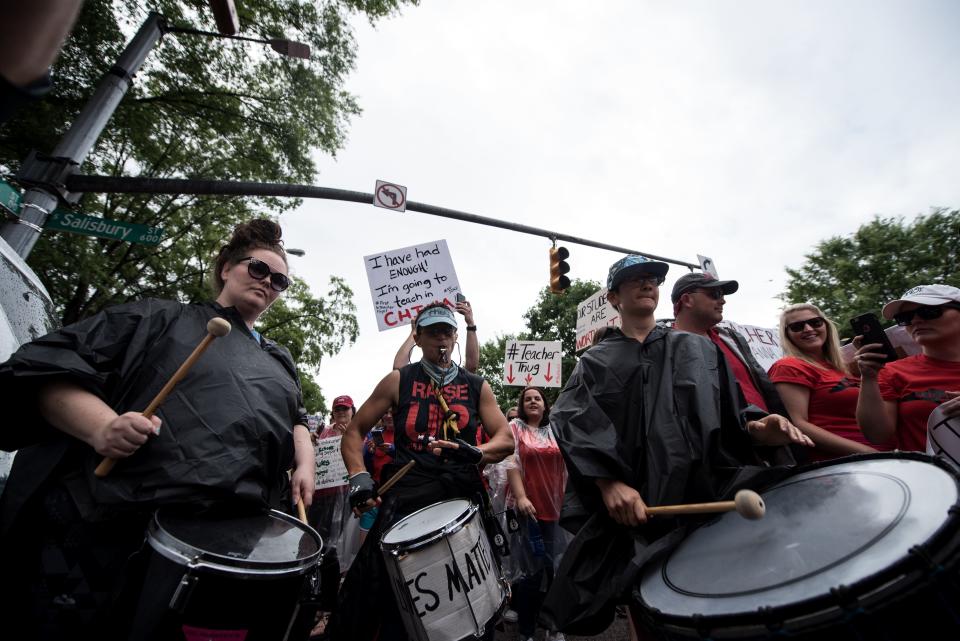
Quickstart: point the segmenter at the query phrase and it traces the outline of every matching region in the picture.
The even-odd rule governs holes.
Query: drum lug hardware
[[[919,559],[927,570],[939,570],[943,568],[931,558],[925,546],[919,545],[915,545],[908,549],[909,554],[915,558]]]
[[[192,574],[193,566],[191,565],[181,579],[169,603],[169,609],[178,613],[182,613],[197,582],[198,577]]]

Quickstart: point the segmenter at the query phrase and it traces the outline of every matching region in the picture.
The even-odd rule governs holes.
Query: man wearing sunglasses
[[[723,308],[725,304],[725,296],[737,292],[740,284],[734,280],[718,280],[708,273],[689,273],[681,277],[674,285],[671,296],[674,307],[675,329],[705,336],[715,343],[721,350],[735,377],[746,404],[754,406],[767,413],[788,416],[786,409],[774,385],[769,379],[766,371],[755,359],[745,339],[737,332],[717,325],[723,320]]]
[[[560,523],[576,534],[563,559],[540,616],[546,627],[583,634],[599,634],[611,620],[615,603],[629,593],[643,563],[681,537],[674,521],[647,518],[647,506],[718,500],[727,487],[746,485],[763,468],[754,446],[809,442],[794,425],[774,419],[749,420],[740,411],[734,380],[715,346],[703,337],[657,325],[654,315],[668,264],[629,254],[610,267],[607,280],[608,300],[621,314],[622,327],[610,329],[580,360],[550,412],[550,422],[566,461],[570,480]]]
[[[407,638],[379,547],[382,534],[401,518],[434,503],[463,497],[483,506],[485,493],[478,465],[498,462],[515,450],[512,433],[487,382],[455,364],[450,358],[457,339],[457,321],[453,310],[440,301],[424,307],[416,317],[414,339],[423,354],[421,360],[386,374],[352,419],[342,440],[341,450],[349,475],[351,504],[356,515],[381,505],[376,519],[343,584],[341,604],[332,620],[330,630],[332,641],[392,641]],[[363,461],[363,439],[388,410],[394,417],[394,460],[380,471],[383,482],[392,478],[399,468],[413,460],[414,466],[393,485],[381,501]],[[477,424],[481,423],[491,439],[477,444]]]
[[[960,289],[946,285],[922,285],[909,290],[900,298],[885,305],[882,311],[884,317],[902,326],[921,347],[921,354],[886,363],[879,344],[862,345],[860,336],[853,341],[858,347],[855,358],[861,373],[861,386],[857,408],[857,419],[863,432],[872,443],[881,443],[896,436],[898,449],[921,451],[926,450],[927,420],[931,412],[939,406],[947,417],[960,415]]]

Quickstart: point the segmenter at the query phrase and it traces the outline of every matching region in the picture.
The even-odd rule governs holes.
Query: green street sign
[[[140,224],[109,220],[64,209],[57,209],[48,217],[45,227],[47,229],[71,232],[77,234],[154,246],[158,244],[162,237],[163,229],[159,227],[152,227]]]
[[[19,214],[21,202],[21,195],[18,189],[6,181],[0,181],[0,207],[15,215]]]

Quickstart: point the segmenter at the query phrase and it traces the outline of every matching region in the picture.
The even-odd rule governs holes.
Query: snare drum
[[[732,512],[712,520],[692,532],[674,551],[645,569],[639,586],[641,618],[645,628],[660,638],[738,638],[855,639],[960,638],[960,594],[957,563],[960,541],[957,511],[960,488],[956,471],[945,463],[919,453],[856,455],[807,467],[762,492],[767,514],[761,521],[749,521]]]
[[[154,515],[147,532],[147,540],[151,549],[131,638],[152,639],[231,639],[247,641],[287,639],[314,574],[320,556],[321,540],[316,532],[288,515],[274,510],[255,516],[193,515],[169,509],[160,509]]]
[[[408,636],[417,641],[456,641],[484,634],[505,605],[507,590],[480,519],[477,506],[466,500],[452,500],[437,503],[417,511],[399,521],[386,531],[380,543],[393,589]]]

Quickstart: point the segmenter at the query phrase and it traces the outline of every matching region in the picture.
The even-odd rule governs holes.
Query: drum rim
[[[835,613],[844,611],[848,604],[871,607],[882,600],[889,593],[896,594],[903,591],[904,585],[910,590],[917,582],[917,573],[925,571],[921,563],[924,557],[932,564],[943,564],[960,550],[960,471],[939,457],[919,452],[905,452],[895,451],[854,455],[815,463],[799,468],[798,474],[846,463],[873,460],[912,460],[932,464],[947,472],[958,489],[958,500],[948,509],[946,518],[928,539],[910,549],[922,548],[923,555],[909,554],[884,569],[843,586],[834,593],[828,593],[784,605],[767,607],[755,611],[724,614],[698,614],[691,616],[668,614],[646,604],[639,588],[639,576],[636,588],[637,602],[645,620],[653,623],[656,629],[709,631],[732,629],[766,629],[776,624],[782,629],[793,629],[799,621],[822,620],[825,625],[836,619]],[[781,479],[764,486],[761,492],[786,480]],[[697,525],[697,530],[713,520]],[[960,563],[956,557],[952,564]],[[802,630],[811,629],[803,625]]]
[[[403,552],[416,550],[424,547],[455,533],[464,527],[478,511],[479,507],[471,500],[464,498],[457,498],[439,501],[419,509],[405,516],[392,525],[384,533],[380,543],[381,550],[387,552]],[[383,540],[391,530],[404,521],[439,505],[462,500],[468,504],[466,509],[459,515],[445,526],[415,538],[388,544]]]
[[[268,510],[267,515],[292,524],[313,537],[317,545],[317,551],[306,557],[284,561],[263,562],[217,554],[200,548],[175,536],[162,527],[158,520],[162,508],[155,511],[149,522],[147,534],[147,543],[160,555],[180,565],[184,565],[192,569],[200,568],[221,574],[234,575],[241,575],[247,578],[267,578],[281,576],[306,574],[316,565],[322,550],[322,538],[312,527],[285,513],[274,509]]]

